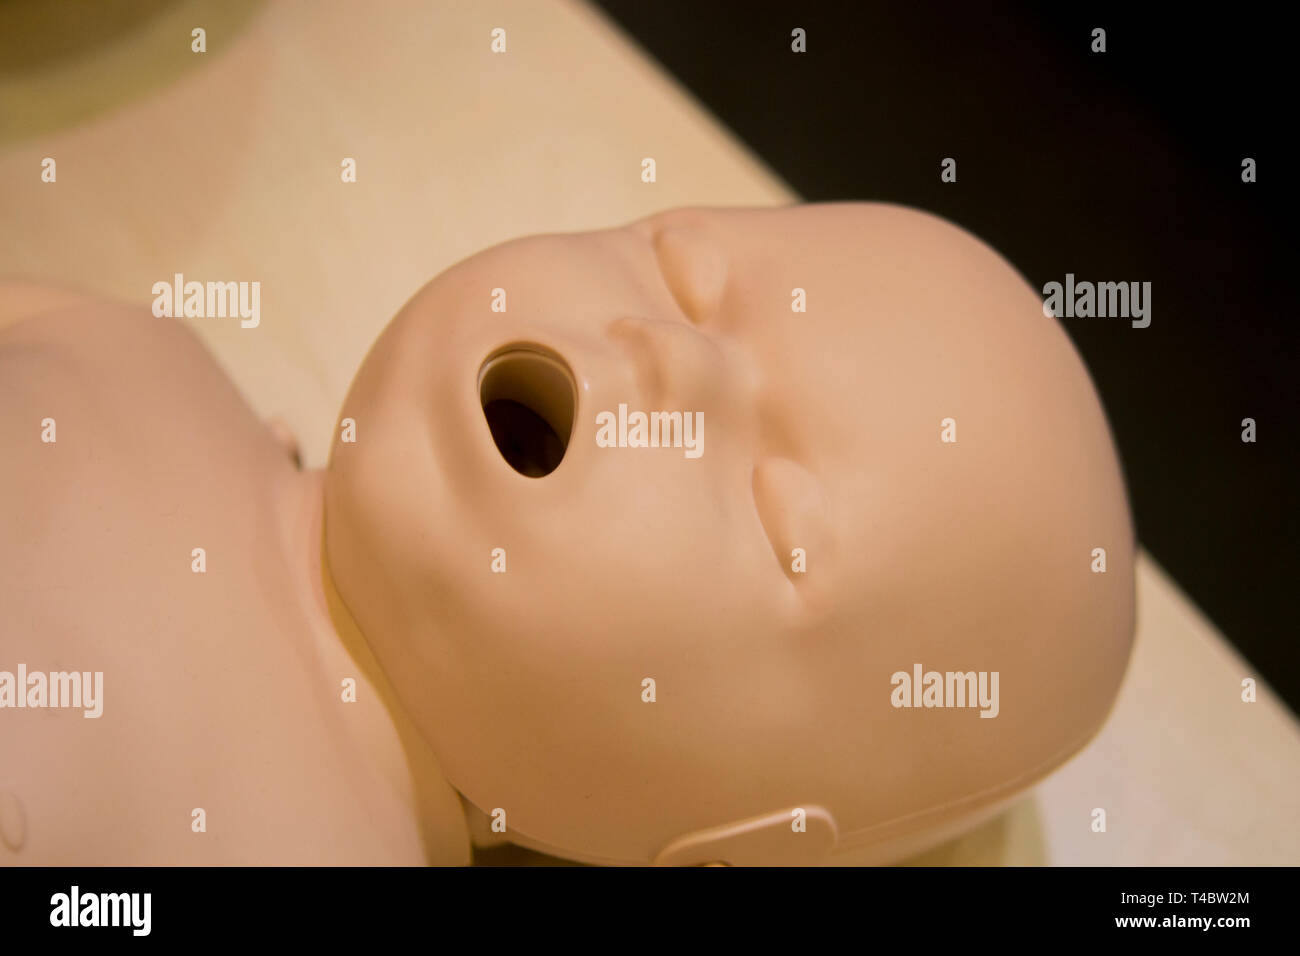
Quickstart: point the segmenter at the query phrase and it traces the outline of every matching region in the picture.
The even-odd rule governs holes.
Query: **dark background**
[[[1079,10],[1057,5],[700,2],[696,0],[598,0],[598,4],[807,200],[886,200],[934,211],[975,233],[1008,258],[1036,289],[1072,271],[1079,281],[1151,281],[1151,326],[1137,330],[1122,318],[1061,319],[1096,382],[1119,445],[1140,541],[1292,707],[1300,712],[1300,673],[1291,602],[1298,571],[1294,495],[1297,404],[1292,386],[1296,346],[1290,157],[1281,146],[1295,124],[1290,33],[1260,6],[1242,4],[1190,16],[1093,4]],[[807,53],[792,53],[790,33],[797,26],[807,31]],[[940,182],[942,158],[957,159],[957,183]],[[1257,443],[1241,442],[1242,418],[1257,420]],[[1093,27],[1106,29],[1107,52],[1091,53]],[[1241,182],[1244,157],[1257,161],[1257,183]]]

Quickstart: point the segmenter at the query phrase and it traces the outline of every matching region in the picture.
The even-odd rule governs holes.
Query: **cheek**
[[[740,626],[752,611],[768,606],[775,589],[789,586],[773,564],[772,555],[748,500],[748,488],[733,494],[720,493],[717,486],[694,480],[672,482],[665,475],[657,480],[648,478],[636,487],[636,495],[623,498],[625,509],[604,507],[582,531],[580,550],[574,556],[581,567],[579,592],[588,615],[597,616],[611,629],[627,628],[632,621],[655,622],[660,631],[671,628],[692,635],[701,630]]]
[[[788,583],[773,564],[772,552],[757,519],[749,483],[725,480],[741,473],[741,462],[718,457],[688,460],[672,449],[594,449],[585,475],[557,473],[540,479],[517,479],[515,488],[459,526],[464,529],[440,541],[436,593],[431,584],[428,605],[446,624],[435,639],[448,645],[449,666],[467,668],[489,684],[500,671],[558,674],[591,648],[630,647],[641,627],[660,638],[669,629],[691,639],[719,628],[747,629],[772,610]]]

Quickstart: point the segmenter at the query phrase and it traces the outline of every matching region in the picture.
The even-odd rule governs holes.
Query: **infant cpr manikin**
[[[344,404],[325,472],[297,472],[174,321],[111,310],[120,345],[179,380],[182,414],[224,427],[220,438],[184,436],[151,420],[102,418],[94,428],[123,432],[95,461],[75,452],[80,386],[17,370],[18,401],[2,413],[7,446],[25,448],[1,489],[47,501],[109,469],[116,564],[103,593],[85,582],[60,595],[61,606],[128,614],[127,596],[169,590],[108,646],[54,613],[40,583],[75,579],[52,533],[82,534],[91,517],[5,518],[21,551],[5,549],[6,587],[20,607],[0,648],[6,661],[96,663],[104,673],[104,716],[97,721],[0,716],[7,785],[32,809],[31,844],[3,862],[466,862],[473,843],[507,842],[586,863],[888,863],[981,821],[1080,749],[1102,725],[1126,668],[1134,625],[1133,537],[1118,460],[1096,394],[1066,335],[1014,269],[971,235],[924,213],[868,203],[767,210],[676,210],[605,232],[525,238],[479,253],[432,280],[395,318],[365,358]],[[0,334],[4,357],[80,347],[71,314],[91,307],[61,304]],[[114,781],[112,800],[59,795],[60,775],[37,767],[42,745],[88,756],[95,773]],[[253,569],[213,580],[169,569],[202,537]],[[95,387],[130,408],[150,402],[143,366]],[[58,459],[33,446],[34,425],[60,401]],[[221,840],[185,825],[205,799]],[[357,703],[340,700],[340,679],[357,678]],[[158,833],[157,814],[180,815],[176,833]],[[78,836],[38,843],[44,827]],[[94,362],[76,355],[83,384]]]

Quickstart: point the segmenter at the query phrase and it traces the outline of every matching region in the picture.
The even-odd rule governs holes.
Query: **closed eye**
[[[694,324],[701,324],[717,311],[725,287],[727,272],[726,263],[716,245],[696,230],[679,227],[671,227],[659,231],[654,238],[654,249],[664,281],[681,312]]]
[[[816,570],[817,563],[826,560],[830,540],[829,527],[830,516],[826,499],[819,480],[802,465],[788,458],[770,457],[759,462],[754,468],[752,478],[753,494],[756,510],[774,554],[783,572],[793,583],[802,586]],[[803,551],[803,570],[799,570],[796,549]]]

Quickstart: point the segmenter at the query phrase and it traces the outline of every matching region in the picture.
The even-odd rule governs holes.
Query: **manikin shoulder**
[[[90,673],[98,690],[95,715],[45,702],[0,712],[0,864],[421,862],[419,834],[392,787],[370,785],[349,742],[361,705],[343,711],[338,689],[346,665],[316,652],[281,528],[281,490],[298,475],[285,453],[189,330],[142,307],[123,307],[50,290],[0,285],[0,673]]]
[[[66,291],[0,283],[0,439],[6,466],[0,472],[0,519],[10,543],[40,548],[56,529],[86,535],[105,515],[88,514],[84,505],[94,501],[123,520],[140,521],[160,505],[159,521],[186,496],[196,504],[221,504],[205,491],[213,468],[226,471],[224,488],[252,479],[265,483],[267,471],[282,461],[274,441],[193,334],[176,320],[153,317],[147,309],[106,303]],[[247,500],[248,487],[237,491]]]
[[[9,399],[31,392],[62,395],[74,401],[90,394],[119,403],[155,401],[160,388],[170,388],[177,399],[205,390],[223,402],[243,403],[197,339],[179,320],[153,317],[147,309],[102,301],[71,291],[14,283],[0,283],[0,362],[4,363],[0,381]]]

